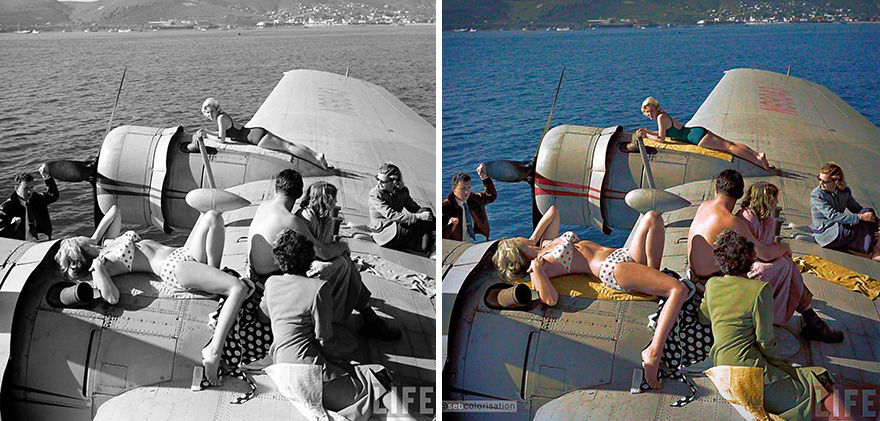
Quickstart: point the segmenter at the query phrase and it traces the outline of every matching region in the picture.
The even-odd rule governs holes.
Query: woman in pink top
[[[816,313],[811,307],[812,294],[804,284],[802,275],[789,253],[774,260],[767,262],[756,260],[751,267],[748,278],[763,280],[773,287],[773,325],[783,325],[787,323],[795,310],[799,312],[805,320],[805,325],[800,334],[807,339],[833,343],[841,342],[844,334],[829,327]],[[737,215],[745,221],[756,240],[766,245],[771,245],[776,242],[776,220],[772,215],[778,204],[778,187],[770,183],[762,181],[751,185],[743,199]]]

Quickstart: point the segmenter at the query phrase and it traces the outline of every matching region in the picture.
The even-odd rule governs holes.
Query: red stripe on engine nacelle
[[[535,196],[542,195],[562,196],[581,197],[585,197],[597,200],[601,200],[601,198],[591,193],[583,193],[573,192],[558,190],[546,190],[536,186],[535,189]]]
[[[536,173],[535,183],[545,185],[549,187],[558,187],[571,188],[585,190],[589,190],[601,194],[600,190],[587,185],[583,185],[579,184],[556,181],[548,179]]]

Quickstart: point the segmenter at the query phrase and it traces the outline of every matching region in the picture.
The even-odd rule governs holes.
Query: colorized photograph
[[[430,420],[436,418],[436,313],[437,116],[435,2],[418,0],[354,3],[317,3],[213,0],[194,2],[139,1],[31,2],[0,0],[0,54],[6,91],[0,109],[6,139],[0,150],[8,196],[0,205],[0,372],[0,417],[4,420]]]
[[[880,8],[875,4],[844,2],[612,2],[530,1],[482,2],[451,0],[442,3],[442,281],[442,406],[443,420],[877,419],[880,408],[880,281],[880,245],[878,241],[880,114],[873,101],[880,92]]]

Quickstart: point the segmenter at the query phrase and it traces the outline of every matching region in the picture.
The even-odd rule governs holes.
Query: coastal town
[[[723,25],[756,25],[810,23],[832,23],[839,24],[880,22],[880,9],[865,4],[858,10],[829,3],[822,4],[791,0],[783,3],[776,1],[740,2],[734,5],[715,9],[699,9],[685,3],[670,2],[661,10],[645,10],[629,8],[608,9],[603,13],[571,4],[543,4],[533,7],[503,8],[486,10],[474,9],[464,6],[455,8],[451,16],[444,16],[443,29],[449,31],[464,32],[482,30],[535,30],[560,31],[603,28],[632,27],[638,28]],[[586,16],[586,19],[572,19],[572,16]],[[633,5],[633,1],[625,1],[621,3]]]
[[[204,20],[206,19],[168,19],[162,18],[141,22],[122,22],[112,19],[106,19],[96,22],[85,22],[81,21],[60,23],[46,22],[39,25],[0,25],[0,32],[12,32],[26,34],[37,34],[44,31],[79,32],[137,32],[159,30],[201,30],[260,29],[290,27],[323,27],[341,25],[396,25],[429,24],[435,23],[435,11],[433,7],[418,6],[411,8],[394,7],[389,5],[375,6],[362,3],[342,3],[340,4],[299,4],[294,10],[280,9],[261,14],[257,14],[245,7],[235,11],[244,14],[250,13],[251,18],[244,17]]]

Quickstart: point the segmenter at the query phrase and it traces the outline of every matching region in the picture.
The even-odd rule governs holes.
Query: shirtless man
[[[714,258],[713,245],[718,235],[726,229],[732,229],[750,241],[754,243],[758,260],[770,261],[787,254],[791,254],[790,248],[787,244],[775,243],[771,246],[766,246],[757,241],[751,233],[745,222],[735,216],[732,212],[737,201],[744,194],[744,183],[741,174],[734,170],[729,169],[721,172],[715,180],[715,197],[701,204],[696,213],[688,233],[688,259],[692,280],[705,284],[707,279],[714,276],[722,276],[720,269]]]
[[[688,233],[688,258],[691,280],[704,285],[708,279],[714,276],[723,276],[713,254],[713,245],[718,235],[725,230],[730,229],[743,236],[754,245],[757,259],[762,261],[769,262],[787,254],[791,256],[791,249],[787,244],[776,242],[769,246],[757,241],[744,221],[731,213],[737,201],[744,195],[744,184],[742,175],[734,170],[728,169],[721,172],[715,179],[715,197],[701,204],[696,213]],[[806,323],[801,333],[804,338],[832,343],[843,341],[843,334],[830,328],[815,312],[809,305],[812,295],[805,287],[803,296],[807,303],[799,308],[805,308],[801,313]]]
[[[273,246],[277,235],[285,229],[291,229],[299,233],[309,232],[303,220],[291,212],[297,199],[303,194],[303,182],[300,174],[293,170],[289,169],[280,172],[275,178],[275,195],[273,199],[263,202],[255,214],[248,233],[248,269],[250,278],[254,283],[263,285],[268,277],[283,274],[273,258]],[[345,300],[347,297],[337,297],[334,291],[362,290],[367,299],[357,300],[360,308],[356,308],[364,322],[360,331],[361,335],[382,340],[397,340],[401,338],[401,331],[388,325],[374,311],[369,304],[369,290],[362,284],[354,288],[334,288],[333,300]],[[348,251],[348,245],[342,241],[325,245],[314,242],[316,255],[321,258],[338,256]]]

